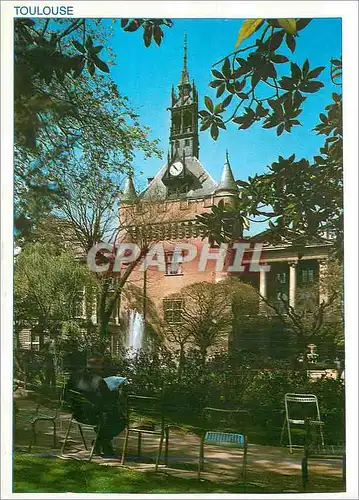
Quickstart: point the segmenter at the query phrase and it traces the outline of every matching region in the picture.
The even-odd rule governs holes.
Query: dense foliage
[[[330,442],[336,442],[343,439],[344,397],[344,386],[341,380],[330,379],[308,380],[305,370],[292,370],[287,362],[234,351],[227,353],[214,354],[202,365],[199,352],[191,351],[187,354],[182,372],[179,374],[177,368],[178,359],[172,351],[163,348],[154,353],[139,352],[135,357],[128,358],[124,357],[119,361],[114,360],[111,374],[118,373],[129,378],[128,393],[157,396],[161,397],[166,406],[167,415],[172,421],[182,425],[195,425],[199,423],[202,409],[207,406],[223,408],[245,408],[250,412],[249,433],[262,443],[278,443],[284,416],[284,394],[288,392],[313,393],[318,396],[325,425],[326,438]]]

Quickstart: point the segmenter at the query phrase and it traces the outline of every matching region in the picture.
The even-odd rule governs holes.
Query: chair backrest
[[[159,398],[155,397],[145,396],[131,394],[126,397],[126,405],[127,419],[129,423],[135,417],[142,419],[147,419],[151,421],[163,424],[164,420],[164,410],[162,402]]]
[[[76,420],[84,423],[88,423],[92,424],[93,420],[98,418],[98,413],[95,404],[83,393],[76,391],[72,389],[67,390],[68,398],[68,402],[71,408],[72,413]]]
[[[284,398],[285,402],[286,415],[288,419],[298,419],[315,418],[316,420],[320,420],[320,413],[318,401],[317,396],[312,394],[287,393]]]
[[[203,426],[206,431],[239,432],[244,432],[246,429],[250,415],[247,410],[239,409],[224,409],[220,408],[206,407],[203,411]]]

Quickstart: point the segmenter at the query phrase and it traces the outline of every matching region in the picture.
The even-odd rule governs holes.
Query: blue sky
[[[188,67],[191,79],[194,79],[199,93],[200,109],[203,109],[203,99],[205,95],[215,97],[214,90],[209,87],[212,64],[234,50],[238,31],[243,20],[237,19],[175,19],[173,27],[165,30],[165,36],[160,47],[152,43],[149,48],[145,48],[140,33],[127,33],[122,31],[118,24],[112,41],[112,46],[117,56],[116,65],[111,68],[111,75],[117,83],[121,93],[128,96],[130,102],[139,114],[141,123],[152,128],[151,138],[161,139],[160,147],[164,152],[163,162],[153,159],[137,162],[135,168],[137,173],[143,171],[143,176],[137,176],[137,181],[140,185],[145,183],[147,176],[153,176],[165,161],[167,156],[169,132],[170,114],[166,109],[170,104],[170,92],[172,83],[177,85],[181,73],[183,37],[186,31],[188,39]],[[227,131],[221,132],[219,139],[214,143],[207,131],[200,133],[200,161],[215,179],[219,179],[220,173],[224,160],[226,147],[228,148],[233,171],[236,178],[246,179],[256,173],[260,173],[280,155],[288,156],[295,152],[298,159],[302,157],[310,158],[316,154],[323,141],[323,137],[315,135],[311,130],[318,121],[318,115],[331,100],[331,94],[334,89],[329,78],[329,59],[341,55],[341,18],[316,18],[301,33],[297,39],[296,62],[301,65],[308,57],[311,67],[326,66],[320,78],[326,86],[314,94],[307,94],[308,98],[304,105],[304,111],[300,117],[304,126],[294,128],[291,134],[285,133],[277,139],[275,129],[263,129],[258,125],[253,125],[250,129],[238,131],[236,124],[229,124]],[[289,51],[281,48],[280,53],[288,55]]]

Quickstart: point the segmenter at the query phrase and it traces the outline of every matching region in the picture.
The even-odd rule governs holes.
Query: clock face
[[[181,174],[183,170],[183,165],[180,161],[173,163],[170,167],[169,171],[172,176],[177,176]]]

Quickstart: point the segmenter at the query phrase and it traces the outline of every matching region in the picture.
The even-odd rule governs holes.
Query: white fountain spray
[[[130,355],[134,355],[137,351],[143,347],[144,326],[144,320],[142,314],[133,309],[129,311],[129,317],[128,332],[127,339],[126,348],[130,350]]]

